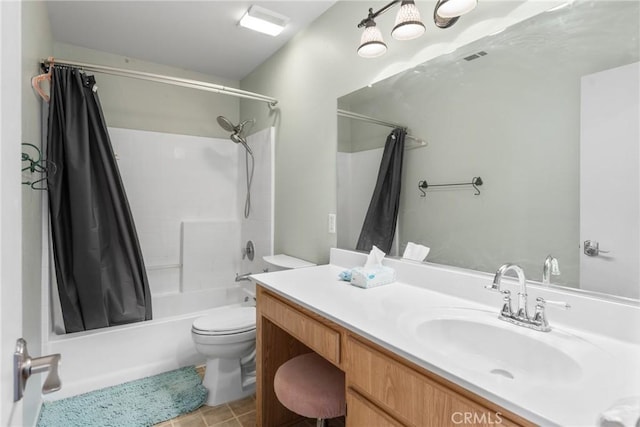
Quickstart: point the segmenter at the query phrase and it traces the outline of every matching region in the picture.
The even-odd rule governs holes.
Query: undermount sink
[[[443,356],[448,363],[453,363],[463,369],[467,369],[490,376],[495,375],[506,381],[525,381],[529,383],[565,383],[579,380],[582,373],[579,363],[561,349],[568,343],[571,348],[577,344],[569,337],[553,338],[549,334],[530,330],[500,321],[495,314],[470,311],[466,315],[441,315],[430,318],[414,319],[410,334],[421,344],[431,352]]]

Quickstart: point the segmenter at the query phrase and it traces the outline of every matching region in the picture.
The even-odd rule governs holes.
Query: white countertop
[[[498,321],[499,299],[491,306],[428,289],[429,277],[425,277],[420,286],[399,282],[371,289],[358,288],[338,279],[338,274],[345,269],[335,264],[315,267],[253,275],[252,277],[266,288],[351,330],[401,356],[507,409],[541,425],[582,426],[597,425],[599,414],[621,398],[640,395],[640,345],[553,323],[553,316],[549,316],[554,329],[546,334]],[[570,380],[551,383],[543,381],[517,381],[456,362],[454,354],[444,354],[413,335],[410,326],[412,321],[451,308],[470,310],[485,319],[494,319],[498,327],[515,328],[523,334],[544,335],[544,341],[580,362],[580,372]]]

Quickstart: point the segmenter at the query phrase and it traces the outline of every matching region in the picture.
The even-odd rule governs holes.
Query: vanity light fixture
[[[375,12],[370,7],[367,17],[361,20],[357,28],[364,28],[357,54],[366,58],[374,58],[382,55],[386,52],[387,47],[383,40],[381,32],[376,26],[375,19],[399,3],[400,8],[396,16],[395,24],[391,32],[392,37],[398,40],[410,40],[421,36],[427,30],[420,17],[420,13],[413,0],[394,0]],[[459,16],[472,10],[477,5],[477,0],[438,0],[433,17],[435,25],[441,28],[448,28],[456,22]],[[443,11],[447,15],[442,15],[439,11]]]
[[[395,25],[391,33],[392,37],[398,40],[410,40],[419,37],[424,33],[426,29],[420,18],[420,13],[413,0],[403,0],[396,16]]]
[[[434,13],[442,18],[456,18],[472,11],[477,5],[477,0],[439,0],[436,5]]]
[[[240,26],[265,34],[272,36],[276,36],[281,33],[289,22],[289,18],[285,16],[259,6],[252,5],[243,16],[239,22]]]
[[[377,27],[373,17],[366,20],[364,25],[365,29],[362,34],[361,40],[358,49],[358,53],[361,57],[368,58],[374,58],[382,55],[386,52],[387,48],[386,44],[384,43],[381,31]]]

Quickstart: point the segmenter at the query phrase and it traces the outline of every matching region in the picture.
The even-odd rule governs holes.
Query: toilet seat
[[[192,332],[199,335],[205,335],[214,336],[242,334],[256,329],[256,312],[255,307],[226,307],[215,311],[214,313],[196,319],[193,323],[192,328]]]

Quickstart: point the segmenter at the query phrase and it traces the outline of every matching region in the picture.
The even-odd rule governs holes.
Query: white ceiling
[[[259,1],[51,1],[47,3],[53,37],[56,42],[61,42],[195,71],[235,80],[241,80],[280,48],[292,37],[304,28],[334,4],[336,0]],[[261,34],[238,26],[239,19],[253,3],[286,16],[291,19],[284,31],[276,37]]]

